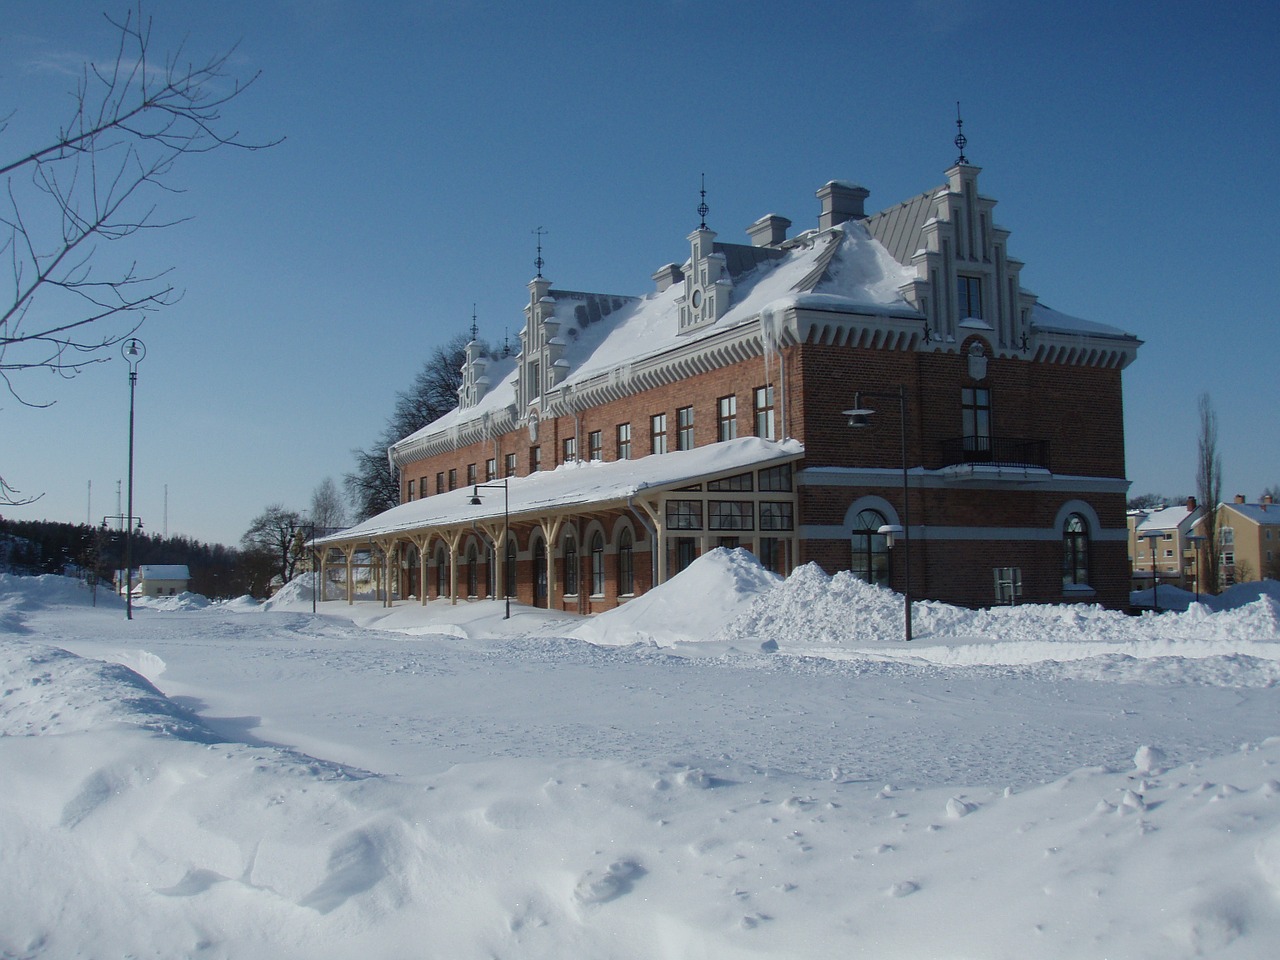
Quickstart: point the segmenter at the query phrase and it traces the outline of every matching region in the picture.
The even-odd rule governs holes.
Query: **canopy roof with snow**
[[[623,461],[571,462],[550,470],[479,485],[479,505],[472,504],[473,488],[469,486],[400,505],[339,533],[316,539],[316,544],[367,541],[420,529],[464,526],[481,521],[501,520],[507,510],[512,517],[550,514],[581,509],[585,503],[596,509],[625,505],[643,494],[676,489],[695,482],[794,461],[803,455],[803,445],[793,440],[779,442],[746,437],[693,449]]]

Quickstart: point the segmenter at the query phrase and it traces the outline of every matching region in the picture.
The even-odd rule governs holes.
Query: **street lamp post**
[[[1143,536],[1148,540],[1151,553],[1153,584],[1153,599],[1152,603],[1155,613],[1160,611],[1158,603],[1158,584],[1159,574],[1157,562],[1157,545],[1163,535],[1159,533],[1152,533]]]
[[[102,518],[100,530],[104,536],[109,530],[114,529],[120,532],[125,532],[125,525],[128,518],[123,514],[117,515],[107,515]],[[132,524],[135,532],[139,533],[143,532],[143,518],[134,516]],[[131,594],[131,586],[127,592]],[[116,573],[120,572],[113,567]],[[118,583],[115,588],[118,590]]]
[[[503,591],[505,602],[505,608],[504,619],[510,619],[510,595],[509,586],[511,573],[507,570],[508,557],[509,529],[509,478],[504,478],[500,481],[496,481],[480,484],[473,484],[473,492],[469,502],[473,506],[478,506],[482,504],[482,499],[478,493],[478,489],[502,489],[504,494],[504,521],[502,549],[503,553],[502,568]],[[495,560],[499,553],[495,550]]]
[[[1199,603],[1199,566],[1200,546],[1207,539],[1204,535],[1194,534],[1190,534],[1187,538],[1192,545],[1193,550],[1194,568],[1194,580],[1195,602]]]
[[[145,356],[146,348],[142,341],[132,336],[122,344],[122,354],[129,367],[130,397],[129,418],[128,465],[128,520],[125,531],[126,541],[125,559],[126,573],[126,605],[127,619],[132,620],[132,580],[131,555],[133,516],[134,421],[134,403],[137,378],[137,367]]]
[[[909,485],[907,462],[907,391],[905,385],[899,385],[897,392],[856,391],[854,409],[842,411],[848,418],[848,425],[856,430],[870,426],[869,418],[875,411],[862,406],[862,397],[898,398],[900,407],[901,464],[903,501],[903,523],[901,529],[904,576],[904,633],[906,642],[912,641],[911,575]],[[887,536],[889,545],[893,543],[897,530],[896,525],[888,525],[876,531]]]

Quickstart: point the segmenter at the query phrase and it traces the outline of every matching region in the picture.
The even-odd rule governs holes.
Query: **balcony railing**
[[[1007,466],[1049,468],[1049,440],[1039,439],[970,436],[941,441],[944,464],[989,464],[999,466]]]

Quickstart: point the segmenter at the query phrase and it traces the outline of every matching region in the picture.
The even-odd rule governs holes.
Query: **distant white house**
[[[134,580],[133,592],[134,596],[170,596],[185,592],[188,588],[190,577],[188,565],[153,565],[141,565]],[[123,588],[123,577],[120,582]]]

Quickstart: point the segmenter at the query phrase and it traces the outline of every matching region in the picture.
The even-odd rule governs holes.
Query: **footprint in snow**
[[[603,903],[614,899],[630,891],[635,880],[645,873],[643,867],[635,860],[620,860],[613,863],[602,873],[595,871],[588,871],[579,880],[574,891],[575,898],[580,902],[586,904]]]

